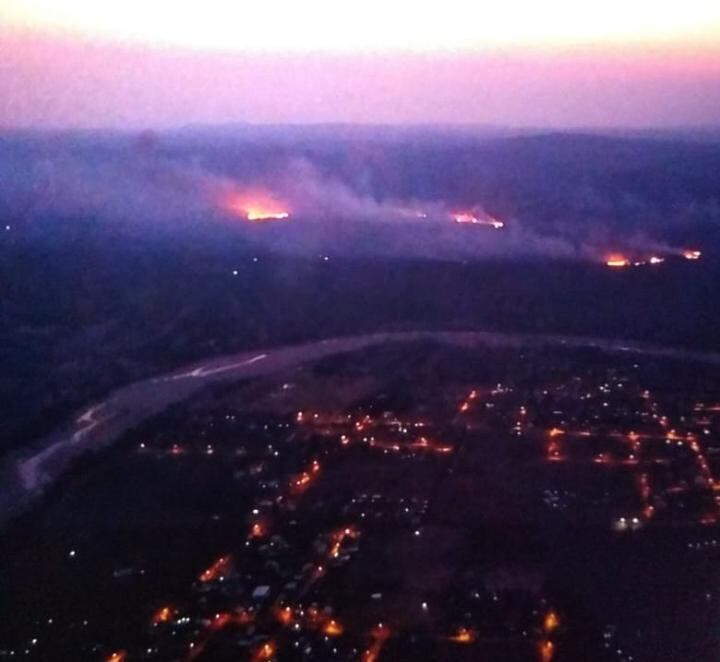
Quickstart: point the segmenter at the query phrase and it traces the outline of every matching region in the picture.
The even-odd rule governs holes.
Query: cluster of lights
[[[471,390],[466,398],[462,402],[459,406],[458,410],[460,413],[464,413],[468,412],[470,408],[472,403],[478,396],[478,392],[475,390]]]
[[[304,628],[310,630],[320,631],[324,635],[328,637],[337,637],[344,634],[345,629],[337,618],[329,616],[328,614],[314,606],[305,609],[301,607],[293,607],[287,605],[283,607],[278,605],[273,611],[275,619],[284,627],[297,629]]]
[[[309,468],[291,479],[290,484],[292,491],[296,494],[304,492],[310,485],[319,472],[321,468],[320,464],[317,460],[313,460]]]
[[[361,660],[364,662],[376,662],[379,660],[381,651],[386,642],[391,637],[391,631],[389,627],[382,623],[378,623],[371,632],[371,641],[370,645],[363,653]]]
[[[233,566],[232,556],[227,555],[219,558],[207,569],[199,576],[199,581],[206,583],[212,581],[221,580],[230,574]]]
[[[296,627],[302,624],[329,637],[341,636],[344,632],[342,624],[335,618],[312,607],[306,610],[286,606],[276,608],[274,612],[277,619],[282,625]],[[551,662],[556,656],[556,632],[561,625],[556,611],[551,610],[546,612],[538,629],[538,657],[545,662]],[[642,472],[636,477],[644,508],[641,516],[619,518],[614,525],[619,530],[639,529],[653,514],[648,474]],[[712,476],[697,439],[692,434],[680,440],[672,430],[667,433],[667,438],[686,446],[693,452],[707,484],[714,487]],[[580,432],[554,427],[546,431],[548,442],[548,458],[552,460],[563,459],[560,443],[571,435],[589,436],[590,432]],[[389,628],[379,623],[370,633],[370,643],[361,658],[367,662],[377,661],[385,641],[391,636]],[[344,540],[357,538],[360,534],[354,526],[338,528],[329,536],[328,561],[339,558]],[[224,555],[198,577],[203,582],[221,580],[232,571],[232,558]],[[290,492],[303,492],[321,470],[319,461],[313,460],[306,470],[293,477],[289,484]],[[221,629],[231,622],[247,623],[246,614],[221,613],[210,622],[209,631]],[[459,644],[474,644],[477,639],[477,632],[462,625],[450,636],[445,635],[444,639]],[[270,639],[254,649],[251,660],[271,660],[277,656],[277,645]],[[424,437],[420,437],[405,447],[420,450],[434,450],[441,453],[452,452],[452,447],[439,445]],[[630,444],[632,462],[636,463],[642,449],[641,440],[650,437],[630,432],[621,436]],[[175,618],[176,611],[168,606],[158,610],[153,617],[152,624],[165,623]],[[259,520],[252,520],[248,538],[267,537],[267,526]],[[367,415],[354,422],[348,417],[347,423],[357,433],[376,423]],[[460,404],[459,411],[463,413],[469,411],[472,404],[478,397],[478,391],[472,390]],[[296,413],[297,423],[318,422],[318,414]],[[326,567],[317,564],[313,569],[311,582],[325,575]],[[492,394],[512,391],[499,386]],[[350,439],[346,434],[339,437],[343,445]],[[527,409],[524,405],[520,410],[520,416],[527,416]],[[384,444],[373,439],[372,445],[384,448]],[[422,611],[429,611],[428,603],[421,602]],[[642,396],[649,401],[650,393],[646,391]],[[208,445],[205,452],[212,453],[212,446]],[[391,448],[398,451],[401,446],[396,444]],[[395,420],[393,424],[406,425]],[[418,528],[414,536],[421,535]],[[117,658],[116,662],[120,662],[125,658]],[[257,508],[252,514],[259,515]]]
[[[565,458],[562,452],[560,440],[566,433],[563,429],[555,427],[548,430],[547,458],[552,461],[563,461]]]

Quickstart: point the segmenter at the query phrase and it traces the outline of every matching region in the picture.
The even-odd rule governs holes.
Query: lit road
[[[686,350],[652,346],[632,342],[578,337],[508,334],[479,332],[409,332],[383,333],[330,339],[299,345],[238,354],[211,359],[167,374],[130,384],[113,391],[104,401],[92,404],[54,432],[29,446],[34,449],[5,469],[5,475],[15,475],[0,490],[0,520],[26,503],[61,474],[75,457],[90,450],[100,449],[114,442],[130,429],[174,403],[181,401],[200,391],[207,385],[270,374],[306,362],[385,343],[430,340],[471,347],[477,345],[504,347],[538,347],[595,348],[606,351],[720,364],[720,354],[695,352]]]

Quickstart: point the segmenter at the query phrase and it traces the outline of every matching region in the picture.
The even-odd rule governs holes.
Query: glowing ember
[[[685,250],[682,254],[685,259],[690,260],[699,260],[702,255],[701,251],[695,250]]]
[[[661,257],[656,256],[652,256],[649,258],[649,262],[651,265],[655,265],[663,263],[666,259]]]

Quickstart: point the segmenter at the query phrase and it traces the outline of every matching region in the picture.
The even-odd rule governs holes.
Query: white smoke
[[[74,146],[47,145],[25,150],[0,150],[0,208],[6,215],[80,217],[106,222],[176,225],[207,225],[208,232],[219,222],[269,249],[292,253],[370,254],[462,259],[529,256],[597,260],[612,242],[599,236],[575,240],[564,232],[541,233],[517,218],[503,218],[504,226],[501,230],[486,224],[466,225],[453,222],[453,213],[461,211],[449,201],[381,198],[357,191],[338,177],[321,173],[309,159],[289,158],[254,176],[232,176],[208,166],[207,160],[164,156],[154,149],[100,145]],[[225,203],[231,195],[251,195],[257,191],[285,205],[292,216],[288,222],[254,228],[240,213],[230,211]],[[666,254],[678,251],[639,236],[628,239],[625,245]],[[488,217],[479,201],[468,210],[479,218]]]

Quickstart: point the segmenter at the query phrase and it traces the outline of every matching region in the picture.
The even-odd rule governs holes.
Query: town
[[[274,375],[215,387],[141,425],[113,448],[83,460],[50,492],[33,520],[18,520],[3,553],[2,581],[14,607],[0,625],[0,659],[46,659],[131,660],[486,660],[556,662],[579,659],[620,662],[674,660],[679,650],[708,651],[720,643],[711,626],[720,594],[712,590],[719,550],[720,392],[713,390],[718,368],[694,363],[577,349],[461,347],[427,341],[378,347],[327,358]]]

